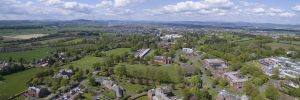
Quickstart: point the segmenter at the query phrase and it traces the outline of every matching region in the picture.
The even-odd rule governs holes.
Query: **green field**
[[[149,65],[137,64],[132,65],[128,64],[123,64],[125,63],[119,65],[124,66],[125,66],[129,72],[133,72],[131,71],[136,70],[139,72],[146,73],[146,69],[148,68],[153,69],[157,71],[162,70],[164,72],[168,73],[168,74],[173,82],[174,81],[176,80],[178,75],[177,74],[176,70],[175,65],[172,64],[170,65],[153,66]]]
[[[125,88],[128,93],[128,94],[133,95],[133,94],[137,94],[141,91],[145,91],[143,90],[148,89],[148,86],[136,84],[126,83],[121,83],[120,85]]]
[[[0,81],[0,98],[6,98],[13,95],[21,92],[25,90],[26,90],[27,87],[26,82],[28,81],[37,74],[37,73],[42,71],[46,69],[44,68],[34,68],[30,69],[20,72],[4,76],[4,79],[6,80]]]
[[[16,52],[12,52],[0,53],[0,60],[9,60],[10,56],[11,57],[15,60],[17,61],[18,60],[22,57],[28,61],[32,61],[34,59],[39,60],[37,59],[43,58],[51,54],[49,53],[55,50],[54,48],[50,48],[46,47],[47,48],[35,48],[32,50],[22,51]]]
[[[72,65],[75,69],[76,67],[83,70],[89,69],[89,70],[93,69],[93,65],[94,63],[103,61],[103,59],[98,57],[86,56],[85,57],[79,60],[71,62],[70,64],[64,66],[64,68],[67,68]]]
[[[130,48],[119,48],[111,50],[105,52],[107,56],[108,55],[112,55],[110,54],[119,55],[120,55],[126,52],[130,53]]]
[[[278,43],[268,43],[267,45],[271,46],[271,47],[273,50],[278,48],[282,48],[287,50],[288,48],[293,47],[298,50],[300,50],[300,46],[290,44]]]

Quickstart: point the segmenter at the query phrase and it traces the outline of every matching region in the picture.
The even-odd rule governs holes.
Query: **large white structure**
[[[280,75],[278,76],[282,78],[286,77],[295,78],[300,77],[300,62],[294,62],[294,60],[289,58],[281,57],[273,57],[269,58],[266,58],[259,60],[260,63],[266,65],[268,65],[262,68],[262,69],[266,74],[270,76],[275,75],[272,73],[272,69],[278,67],[279,67]]]
[[[166,35],[159,38],[164,39],[170,39],[181,38],[182,36],[183,35],[175,34],[168,34],[170,35]]]
[[[182,51],[188,54],[190,54],[194,53],[194,50],[190,48],[182,48]]]

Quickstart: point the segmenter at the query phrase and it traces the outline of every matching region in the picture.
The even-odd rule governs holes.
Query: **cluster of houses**
[[[272,57],[268,58],[260,59],[259,62],[260,63],[264,65],[265,65],[262,69],[266,75],[271,76],[272,76],[276,73],[273,73],[273,69],[276,68],[280,69],[279,70],[279,77],[282,78],[288,77],[291,78],[298,78],[300,75],[300,62],[296,62],[292,59],[283,57]]]
[[[99,83],[107,89],[112,90],[115,92],[115,96],[118,98],[122,98],[123,97],[124,89],[118,85],[114,82],[108,79],[99,79],[101,78],[95,80],[97,81],[95,82]]]
[[[219,90],[218,96],[217,94],[216,100],[249,100],[249,99],[246,95],[238,96],[240,95],[235,95],[225,90],[221,90],[220,92]]]
[[[11,66],[11,64],[7,62],[3,61],[0,61],[0,72],[1,72],[5,71],[10,70]]]
[[[171,88],[169,87],[159,87],[161,88],[152,89],[148,91],[148,100],[181,100],[183,99],[179,98],[176,96],[171,92]]]
[[[74,73],[72,69],[62,69],[58,71],[60,72],[56,74],[52,77],[54,78],[57,78],[70,79],[71,77]]]
[[[178,34],[168,34],[159,38],[162,38],[160,39],[166,40],[179,38],[184,37],[182,35]]]
[[[160,64],[172,64],[172,58],[171,57],[163,56],[154,56],[154,62]]]
[[[230,73],[229,68],[226,64],[225,61],[224,61],[220,59],[204,59],[203,62],[202,62],[206,69],[210,70],[213,75],[218,78],[222,78],[228,81],[229,81],[230,85],[231,86],[236,89],[240,89],[243,88],[244,84],[244,83],[249,79],[240,74],[240,72],[236,71],[235,72],[231,72]]]
[[[24,94],[25,96],[33,99],[34,100],[36,100],[32,98],[42,98],[47,97],[50,93],[48,89],[44,87],[40,86],[30,86],[26,92]]]
[[[137,50],[137,51],[134,55],[135,58],[142,58],[149,53],[151,49],[149,48],[145,49],[141,49]]]

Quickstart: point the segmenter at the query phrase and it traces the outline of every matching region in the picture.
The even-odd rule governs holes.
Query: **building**
[[[24,94],[29,97],[42,98],[48,96],[50,93],[47,88],[46,88],[39,86],[33,86],[29,87],[26,93]]]
[[[229,92],[225,90],[221,90],[220,92],[219,90],[218,96],[217,94],[216,100],[249,100],[249,99],[246,95],[240,96],[232,94]]]
[[[294,78],[298,78],[300,75],[300,68],[298,67],[299,68],[291,67],[285,67],[287,68],[283,68],[279,69],[280,73],[279,77],[282,78],[287,77]]]
[[[182,36],[183,35],[175,34],[171,34],[167,35],[160,37],[161,39],[165,40],[172,39],[181,38]]]
[[[11,68],[11,64],[6,62],[0,62],[0,73],[3,72],[8,72]]]
[[[171,46],[172,44],[176,44],[175,43],[162,41],[162,42],[157,43],[158,46],[163,48],[167,48]]]
[[[221,77],[223,74],[224,73],[229,71],[229,68],[223,60],[219,59],[204,59],[203,62],[202,62],[205,67],[211,71],[214,76]]]
[[[151,49],[149,48],[145,49],[141,49],[137,50],[137,51],[134,55],[135,58],[142,58],[147,54],[148,54]]]
[[[235,89],[239,89],[243,88],[244,84],[248,79],[241,75],[240,72],[226,72],[228,73],[224,73],[223,77],[228,81],[229,81],[230,86],[234,87]]]
[[[187,54],[193,54],[194,52],[194,50],[190,48],[182,48],[182,52],[186,53]]]
[[[148,100],[181,100],[183,99],[179,99],[171,92],[171,88],[169,87],[159,87],[161,88],[152,89],[148,91]]]
[[[172,64],[172,58],[171,57],[161,56],[154,56],[154,62],[161,64]]]
[[[112,81],[110,80],[100,80],[102,85],[106,88],[111,90],[115,91],[115,95],[118,99],[119,98],[123,97],[123,90],[125,89],[123,89]]]
[[[59,78],[70,79],[73,74],[73,70],[71,69],[61,69],[58,74],[54,75],[53,78]]]
[[[119,86],[115,84],[114,84],[112,88],[115,92],[115,96],[118,98],[124,97],[123,96],[123,89]]]
[[[288,77],[292,78],[296,78],[300,76],[300,63],[298,62],[294,62],[294,60],[289,58],[281,57],[273,57],[269,58],[266,58],[259,60],[260,63],[266,65],[268,65],[262,68],[262,69],[265,73],[266,74],[269,76],[273,76],[274,75],[272,71],[272,69],[279,67],[279,72],[280,70],[279,77],[281,78]]]

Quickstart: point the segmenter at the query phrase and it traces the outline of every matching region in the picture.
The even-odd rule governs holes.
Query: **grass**
[[[34,68],[30,69],[20,72],[4,76],[3,76],[5,80],[1,81],[0,82],[0,98],[4,98],[9,97],[16,94],[21,92],[25,90],[26,90],[27,87],[26,82],[28,81],[38,73],[46,69],[44,68]]]
[[[0,60],[4,60],[8,61],[11,56],[13,58],[11,59],[18,61],[20,57],[21,58],[22,57],[28,61],[32,61],[34,59],[38,60],[39,59],[44,58],[49,55],[50,55],[50,52],[54,51],[54,48],[51,48],[45,47],[43,48],[35,48],[32,50],[23,51],[15,52],[10,52],[0,53]]]
[[[129,73],[134,71],[135,70],[142,73],[146,73],[146,69],[148,68],[152,69],[156,71],[161,70],[164,72],[168,73],[168,74],[170,77],[172,81],[176,81],[176,80],[178,76],[176,70],[175,65],[171,64],[172,65],[168,65],[154,66],[150,65],[138,64],[134,64],[132,65],[123,63],[119,65],[124,66],[127,68],[127,69]]]
[[[122,83],[124,84],[119,84],[124,88],[125,88],[128,93],[131,94],[138,94],[140,90],[141,91],[145,91],[143,90],[148,89],[148,86],[136,84],[126,83]]]
[[[271,48],[274,50],[278,48],[282,48],[287,50],[291,47],[293,47],[298,50],[300,50],[300,46],[290,44],[278,43],[272,42],[274,43],[270,43],[266,44],[272,47]]]
[[[143,96],[136,99],[137,100],[148,100],[148,96]]]
[[[130,48],[119,48],[111,50],[105,52],[106,55],[111,55],[112,54],[117,55],[121,55],[125,53],[126,52],[130,53]]]
[[[64,68],[67,68],[72,65],[75,69],[76,67],[80,69],[84,70],[88,69],[89,70],[93,69],[93,64],[99,62],[103,61],[103,59],[98,57],[89,56],[85,56],[85,57],[79,60],[71,62],[70,64],[64,66]]]
[[[84,99],[89,100],[93,100],[93,96],[89,93],[84,93],[83,95]]]
[[[112,90],[104,90],[102,93],[110,98],[115,98],[115,92]]]

